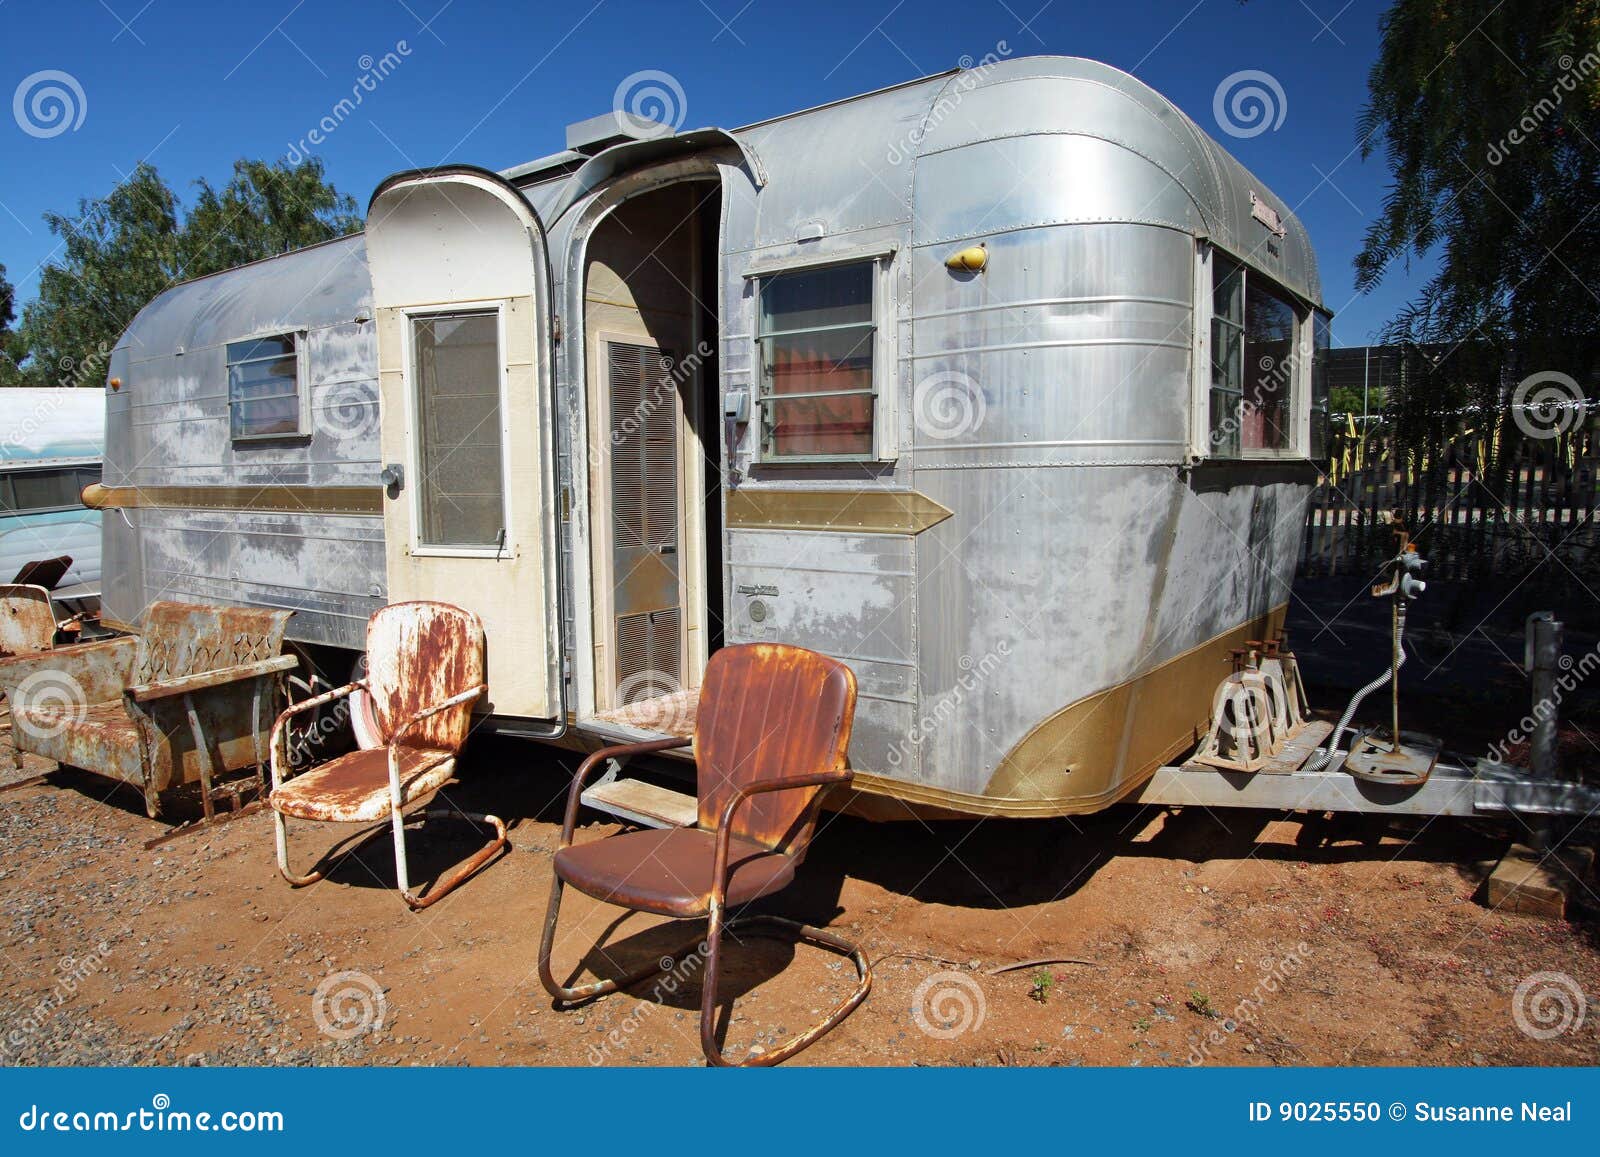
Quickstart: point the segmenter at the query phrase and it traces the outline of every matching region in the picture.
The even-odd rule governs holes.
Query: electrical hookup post
[[[1443,745],[1441,739],[1402,730],[1400,714],[1400,672],[1406,661],[1404,642],[1408,605],[1422,595],[1427,585],[1421,576],[1427,565],[1403,526],[1396,529],[1397,551],[1385,564],[1379,581],[1371,589],[1372,597],[1391,601],[1391,658],[1387,681],[1390,686],[1389,724],[1386,736],[1382,728],[1375,728],[1360,736],[1352,746],[1344,766],[1353,776],[1364,780],[1398,786],[1411,786],[1424,784],[1433,770]]]

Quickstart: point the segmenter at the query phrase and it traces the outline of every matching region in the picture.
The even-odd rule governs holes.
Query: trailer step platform
[[[629,778],[615,778],[594,784],[581,793],[580,800],[585,805],[630,822],[653,828],[686,827],[696,823],[698,816],[698,802],[695,796],[641,780]]]

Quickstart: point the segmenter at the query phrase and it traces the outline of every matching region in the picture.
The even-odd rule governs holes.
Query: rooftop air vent
[[[670,125],[638,116],[622,110],[613,110],[604,114],[569,125],[566,130],[566,146],[568,150],[593,155],[613,145],[633,140],[645,140],[670,135],[673,131]]]

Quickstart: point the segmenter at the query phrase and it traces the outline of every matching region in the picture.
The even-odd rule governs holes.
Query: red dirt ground
[[[827,821],[796,886],[773,907],[858,939],[875,963],[875,985],[864,1007],[793,1063],[832,1065],[979,1064],[1043,1065],[1326,1064],[1535,1065],[1600,1063],[1600,905],[1591,879],[1574,923],[1487,911],[1474,894],[1506,843],[1504,830],[1460,821],[1369,823],[1246,812],[1120,808],[1089,820],[877,825],[839,816]],[[513,851],[432,909],[414,914],[396,896],[386,835],[311,889],[292,890],[275,873],[270,820],[262,813],[146,851],[142,842],[169,826],[145,818],[136,794],[74,771],[0,795],[0,1054],[5,1063],[699,1064],[697,980],[610,997],[575,1011],[555,1011],[534,970],[565,770],[545,748],[501,744],[476,752],[454,801],[513,820]],[[732,949],[725,992],[738,1000],[724,1034],[732,1057],[800,1030],[851,989],[851,965],[823,950],[760,939]],[[614,967],[593,945],[604,934],[612,958],[627,964],[655,957],[693,930],[620,914],[568,891],[557,969]],[[428,880],[475,846],[470,827],[435,823],[413,840],[413,876]],[[1534,973],[1559,974],[1523,1022],[1563,1030],[1542,1040],[1519,1029],[1514,993]],[[309,864],[347,832],[303,823],[290,829],[296,864]],[[331,1002],[318,995],[347,971],[363,999]],[[1042,956],[1084,960],[988,975],[989,968]],[[579,834],[589,840],[616,829],[595,820]]]

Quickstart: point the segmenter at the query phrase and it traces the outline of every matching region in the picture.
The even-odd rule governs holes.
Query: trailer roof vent
[[[672,135],[673,129],[671,125],[622,110],[613,110],[602,115],[571,124],[566,128],[566,146],[568,150],[593,155],[611,146],[628,141],[652,139]]]

